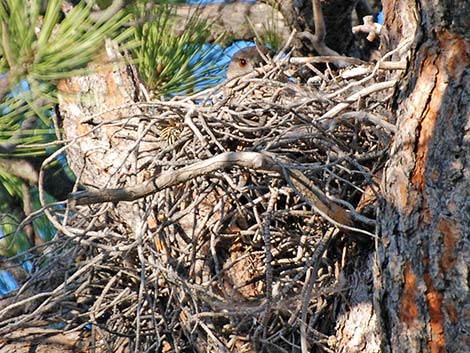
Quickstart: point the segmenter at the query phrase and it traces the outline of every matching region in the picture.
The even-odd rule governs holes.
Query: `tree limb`
[[[115,189],[104,189],[97,191],[82,191],[69,194],[68,198],[72,205],[85,205],[108,202],[133,201],[147,196],[164,189],[190,180],[217,170],[238,166],[260,171],[271,171],[285,177],[294,190],[318,212],[323,215],[342,225],[352,226],[353,222],[350,215],[345,209],[329,200],[327,196],[319,189],[300,171],[287,168],[286,165],[293,163],[286,158],[279,160],[272,154],[253,152],[226,152],[209,159],[184,167],[176,171],[169,171],[141,185]]]

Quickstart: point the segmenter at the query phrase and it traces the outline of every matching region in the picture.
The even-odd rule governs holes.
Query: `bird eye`
[[[241,67],[242,65],[242,67],[247,65],[247,61],[245,59],[240,59],[239,61]]]

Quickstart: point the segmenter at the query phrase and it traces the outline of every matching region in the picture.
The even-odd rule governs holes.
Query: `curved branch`
[[[345,209],[333,202],[300,171],[288,168],[287,164],[294,164],[286,158],[280,159],[271,154],[254,152],[226,152],[209,159],[184,167],[176,171],[169,171],[143,184],[117,189],[104,189],[97,191],[82,191],[69,194],[69,200],[72,205],[85,205],[108,202],[133,201],[147,196],[164,189],[190,180],[217,170],[238,166],[260,171],[267,171],[274,172],[284,177],[289,184],[316,212],[331,220],[338,225],[352,226],[354,223],[350,214]]]
[[[142,184],[124,188],[112,189],[104,189],[97,191],[82,191],[69,194],[69,201],[77,205],[82,205],[108,202],[133,201],[170,187],[210,173],[220,169],[230,168],[234,166],[240,166],[256,170],[268,170],[281,172],[281,169],[271,158],[264,154],[253,152],[226,152],[209,159],[184,167],[176,171],[170,171],[159,176]]]

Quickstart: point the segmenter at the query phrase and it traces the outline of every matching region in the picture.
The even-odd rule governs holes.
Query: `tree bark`
[[[470,314],[470,300],[468,288],[468,279],[470,219],[468,215],[469,193],[469,167],[470,80],[469,3],[465,1],[442,1],[438,3],[422,0],[417,2],[407,1],[384,1],[384,12],[392,46],[398,46],[409,38],[413,38],[409,68],[395,100],[398,130],[384,178],[385,203],[382,208],[382,224],[383,235],[379,250],[383,276],[381,282],[382,316],[385,332],[383,343],[383,352],[467,352],[470,341],[468,326]]]

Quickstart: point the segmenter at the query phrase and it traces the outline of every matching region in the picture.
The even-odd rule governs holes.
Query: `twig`
[[[345,109],[350,105],[355,102],[359,99],[366,96],[370,95],[372,93],[392,88],[396,85],[397,81],[396,79],[388,81],[377,83],[369,86],[353,94],[347,98],[345,102],[340,103],[328,111],[319,118],[318,121],[325,119],[332,118]]]

